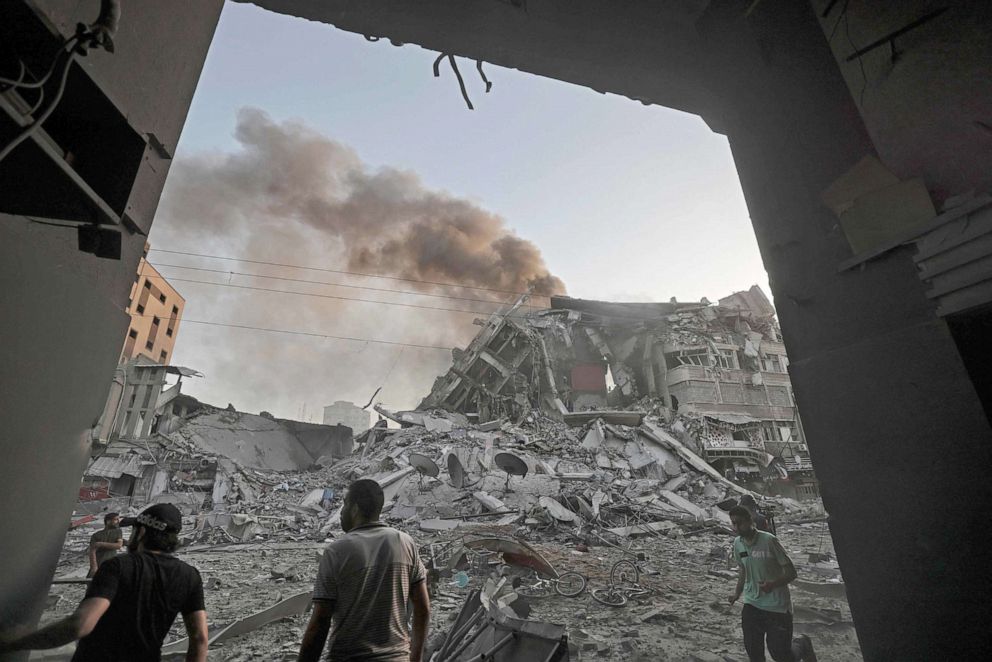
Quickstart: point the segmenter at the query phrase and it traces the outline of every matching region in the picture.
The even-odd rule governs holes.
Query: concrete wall
[[[988,646],[991,619],[983,601],[992,586],[992,572],[973,563],[992,543],[989,527],[979,523],[992,506],[987,472],[992,431],[947,325],[935,316],[907,249],[893,252],[857,271],[838,273],[837,264],[852,254],[835,220],[818,201],[820,191],[875,147],[810,7],[787,0],[766,0],[746,19],[737,1],[713,2],[699,29],[711,47],[710,78],[723,97],[723,115],[762,255],[772,286],[791,363],[790,371],[845,581],[865,660],[928,660],[974,656]],[[948,167],[941,161],[919,169]]]
[[[0,214],[0,366],[0,445],[5,459],[0,465],[0,484],[17,499],[8,500],[3,512],[5,534],[0,542],[0,630],[35,622],[41,612],[58,557],[89,450],[87,435],[101,413],[128,326],[127,299],[146,238],[125,232],[121,261],[102,259],[77,251],[75,230],[35,224],[26,218]],[[85,58],[83,65],[140,134],[152,132],[167,146],[175,148],[221,8],[221,0],[188,0],[178,3],[138,0],[125,3],[114,55],[98,51]],[[131,192],[127,213],[137,227],[149,227],[170,162],[148,147]],[[71,33],[77,22],[93,22],[100,3],[63,0],[39,0],[34,3],[63,34]]]

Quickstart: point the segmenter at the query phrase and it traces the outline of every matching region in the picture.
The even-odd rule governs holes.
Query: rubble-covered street
[[[353,454],[326,467],[303,471],[275,472],[239,467],[235,475],[254,488],[231,496],[225,516],[186,507],[186,543],[179,555],[200,569],[205,581],[207,607],[213,629],[222,628],[311,589],[324,540],[341,534],[336,514],[344,487],[358,476],[374,476],[387,492],[386,521],[414,536],[429,567],[434,604],[431,644],[437,647],[472,590],[504,574],[525,579],[515,592],[507,580],[497,593],[499,608],[528,620],[565,625],[571,659],[743,660],[738,606],[726,604],[737,574],[728,561],[731,536],[727,515],[717,504],[746,492],[711,469],[672,434],[673,423],[634,411],[607,413],[575,428],[533,411],[519,423],[469,424],[464,416],[443,411],[383,412],[393,418],[417,421],[402,428],[375,427],[358,437]],[[813,635],[821,659],[856,660],[860,655],[820,502],[758,498],[761,509],[774,515],[783,544],[795,562],[801,579],[794,585],[796,631]],[[243,634],[212,643],[210,660],[295,659],[306,617],[299,607]],[[550,590],[527,591],[537,576],[519,556],[479,553],[478,547],[457,558],[465,542],[498,539],[528,544],[558,572],[577,571],[589,579],[587,589],[577,597],[563,597]],[[644,593],[615,608],[594,601],[592,591],[609,585],[611,565],[623,558],[637,562]],[[59,571],[60,578],[85,575],[82,552],[95,523],[70,530]],[[52,596],[60,596],[45,618],[71,612],[83,591],[81,584],[56,584]],[[495,462],[501,452],[521,459],[526,475],[506,474]],[[197,461],[217,459],[207,451],[188,449]],[[607,422],[626,419],[640,420],[638,426]],[[424,456],[443,469],[434,474]]]

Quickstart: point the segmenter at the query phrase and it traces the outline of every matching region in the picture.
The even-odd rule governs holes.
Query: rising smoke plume
[[[467,289],[438,288],[428,283],[335,277],[339,282],[508,301],[515,296],[466,288],[484,288],[541,295],[565,293],[563,282],[549,272],[536,245],[513,234],[502,218],[467,200],[425,187],[415,173],[388,167],[371,171],[352,149],[296,121],[276,122],[259,109],[240,110],[234,135],[240,146],[232,152],[203,152],[177,158],[169,177],[151,237],[152,248],[169,248],[273,262],[394,276],[411,280],[460,283]],[[429,390],[432,380],[450,365],[450,353],[209,327],[181,326],[174,361],[202,370],[208,377],[183,389],[221,407],[229,402],[247,411],[268,410],[285,417],[299,416],[304,401],[311,412],[339,398],[364,403],[375,388],[388,381],[381,397],[393,406],[413,406]],[[377,338],[447,347],[464,346],[478,330],[471,315],[190,284],[177,279],[208,279],[226,283],[477,310],[483,318],[494,307],[442,299],[428,299],[234,276],[230,278],[166,268],[163,272],[187,299],[186,317],[360,338]],[[153,251],[150,261],[325,280],[326,274],[158,254]]]
[[[536,245],[511,233],[503,219],[466,200],[426,188],[415,173],[390,167],[371,172],[351,149],[295,121],[277,123],[261,110],[249,108],[239,111],[235,133],[242,150],[226,155],[200,155],[184,161],[173,174],[180,188],[168,200],[163,211],[170,223],[184,225],[197,232],[244,232],[244,221],[260,215],[287,223],[301,223],[338,241],[346,269],[430,281],[456,282],[468,286],[514,291],[532,290],[538,296],[565,292],[562,281],[550,274]]]

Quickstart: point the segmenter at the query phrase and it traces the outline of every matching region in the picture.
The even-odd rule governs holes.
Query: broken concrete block
[[[712,652],[706,651],[699,651],[692,653],[689,657],[690,662],[724,662],[724,658],[722,656]]]
[[[300,577],[300,572],[297,567],[289,564],[282,564],[270,570],[271,576],[274,579],[283,579],[289,581],[293,581]]]
[[[610,528],[606,530],[622,538],[634,537],[648,535],[652,535],[659,532],[666,532],[676,528],[676,524],[670,521],[663,520],[655,522],[623,527]]]
[[[688,480],[689,476],[686,474],[681,474],[663,484],[663,489],[670,491],[675,491],[682,488]]]
[[[456,529],[460,526],[461,522],[458,520],[445,520],[437,518],[421,520],[419,525],[421,530],[426,531],[433,532],[448,531]]]
[[[486,492],[482,491],[477,491],[473,493],[473,497],[489,510],[495,512],[506,510],[506,504],[498,498],[492,496]]]
[[[584,448],[591,450],[595,450],[601,447],[605,439],[604,433],[600,421],[596,420],[590,427],[585,436],[581,445]]]
[[[707,513],[704,509],[696,505],[684,498],[668,490],[661,490],[660,495],[662,499],[693,516],[698,521],[705,519]]]
[[[554,519],[565,522],[582,522],[581,517],[564,506],[554,499],[548,496],[543,496],[539,498],[539,503]]]

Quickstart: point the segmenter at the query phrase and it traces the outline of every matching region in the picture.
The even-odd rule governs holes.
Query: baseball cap
[[[180,532],[182,525],[182,514],[174,505],[167,503],[153,505],[147,508],[135,517],[126,517],[121,520],[121,527],[141,525],[161,531]]]

